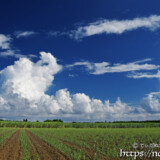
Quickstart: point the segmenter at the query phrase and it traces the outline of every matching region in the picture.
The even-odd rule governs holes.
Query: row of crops
[[[81,129],[71,128],[29,128],[27,129],[21,129],[20,138],[20,145],[23,150],[23,155],[22,159],[27,160],[31,159],[31,148],[32,146],[27,133],[31,133],[38,136],[41,140],[42,139],[50,145],[68,156],[69,157],[76,160],[81,160],[81,159],[85,160],[92,159],[90,160],[113,159],[120,159],[120,149],[128,151],[140,151],[142,150],[148,152],[149,149],[155,150],[160,152],[160,145],[154,148],[142,147],[134,148],[132,144],[143,144],[147,145],[152,144],[160,144],[160,128],[113,128],[104,129],[100,128],[85,128]],[[20,130],[17,128],[0,128],[0,147],[5,140],[11,136],[14,132]]]
[[[136,129],[128,128],[130,129],[125,129],[120,129],[67,129],[30,129],[33,133],[37,135],[53,146],[56,147],[64,152],[74,159],[78,160],[83,159],[94,159],[92,160],[105,159],[120,158],[120,149],[126,150],[137,151],[137,149],[133,148],[133,144],[135,143],[140,144],[160,144],[160,129],[151,128],[139,129],[140,128]],[[143,150],[147,152],[149,148],[143,148]],[[155,147],[156,151],[160,151],[160,148],[156,148]],[[142,148],[138,148],[141,150]]]
[[[151,122],[146,123],[144,122],[134,123],[136,122],[128,123],[123,123],[125,122],[119,123],[79,123],[72,123],[54,122],[31,122],[13,121],[0,121],[0,127],[10,127],[27,128],[159,128],[160,126],[160,121],[159,123]]]
[[[4,140],[11,136],[17,129],[9,128],[1,128],[0,131],[0,146],[2,144]]]

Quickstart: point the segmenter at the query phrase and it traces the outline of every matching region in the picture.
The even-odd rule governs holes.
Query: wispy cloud
[[[74,78],[78,76],[77,74],[68,74],[69,77]]]
[[[57,38],[58,37],[65,36],[69,37],[68,36],[70,37],[70,32],[66,32],[54,31],[49,31],[51,32],[47,32],[47,35],[50,37],[56,37]]]
[[[121,34],[127,31],[130,31],[135,30],[141,28],[146,28],[152,31],[160,27],[160,16],[158,15],[152,15],[148,17],[138,17],[133,19],[119,20],[111,20],[105,19],[90,23],[84,26],[80,26],[75,30],[74,30],[67,34],[72,38],[79,39],[90,36],[98,34],[104,34],[102,33],[109,34]]]
[[[86,72],[87,70],[90,74],[99,75],[107,73],[113,73],[128,72],[144,70],[155,70],[159,68],[160,68],[160,66],[159,65],[149,64],[144,62],[147,62],[152,60],[148,58],[140,61],[136,61],[124,64],[118,63],[112,65],[108,62],[95,63],[87,61],[80,62],[76,62],[72,64],[65,66],[68,68],[72,68],[76,66],[85,66]]]
[[[160,78],[160,70],[158,70],[157,73],[152,74],[154,73],[132,73],[127,75],[127,77],[136,79],[145,78]]]
[[[0,52],[0,56],[3,57],[13,57],[17,58],[24,57],[20,54],[15,54],[15,51],[13,50],[7,50],[3,52]]]
[[[28,54],[26,55],[20,53],[20,50],[16,49],[13,49],[11,46],[11,42],[12,38],[10,36],[2,34],[0,34],[0,57],[10,57],[19,58],[26,57],[31,58],[36,57],[36,56],[32,54]]]
[[[76,62],[72,64],[65,66],[68,68],[72,68],[76,66],[85,66],[87,70],[92,70],[93,68],[93,64],[91,62],[87,61],[82,61],[84,62]]]
[[[136,71],[143,70],[154,70],[160,68],[160,66],[158,65],[150,64],[146,63],[142,63],[144,62],[149,59],[146,59],[142,61],[137,61],[124,64],[119,63],[111,65],[107,65],[109,64],[107,62],[97,63],[93,64],[95,65],[95,70],[91,73],[94,74],[100,74],[109,73],[124,72]]]
[[[26,57],[30,58],[37,57],[36,55],[31,54],[23,55],[25,54],[20,54],[20,51],[18,50],[5,50],[7,51],[0,52],[0,57],[10,57],[19,58]]]
[[[27,37],[37,34],[36,32],[32,31],[17,31],[14,33],[16,37],[17,38]]]
[[[58,31],[51,31],[47,33],[49,36],[57,37],[61,35],[62,34]]]
[[[1,34],[0,35],[0,49],[9,49],[10,47],[10,45],[11,37],[7,35]]]

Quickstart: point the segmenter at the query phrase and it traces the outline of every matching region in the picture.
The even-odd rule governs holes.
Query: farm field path
[[[6,139],[0,147],[0,160],[18,160],[22,159],[22,152],[21,148],[20,139],[21,130],[19,128],[19,130],[15,132],[7,139]]]
[[[43,160],[71,160],[71,158],[70,158],[65,154],[53,147],[48,144],[43,140],[36,135],[31,132],[27,130],[25,130],[29,139],[29,141],[31,148],[31,159],[36,160],[34,159]]]

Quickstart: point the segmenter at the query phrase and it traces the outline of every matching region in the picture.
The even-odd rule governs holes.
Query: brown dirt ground
[[[0,160],[20,160],[22,156],[22,152],[20,142],[20,135],[21,131],[19,130],[15,132],[10,136],[10,137],[6,139],[0,147]]]
[[[0,137],[1,136],[10,132],[12,131],[10,130],[0,133]]]
[[[36,159],[41,160],[70,160],[72,159],[67,156],[67,155],[53,147],[43,140],[36,135],[31,132],[27,130],[25,130],[29,139],[29,141],[31,148],[31,159],[34,160],[38,160]]]

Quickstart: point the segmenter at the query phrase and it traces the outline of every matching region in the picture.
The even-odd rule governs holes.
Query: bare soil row
[[[32,151],[31,154],[31,159],[34,159],[32,160],[39,158],[37,159],[44,160],[70,160],[70,158],[62,152],[53,147],[40,138],[38,136],[27,130],[26,131],[27,135],[29,138],[29,142],[32,149],[30,150]]]
[[[53,147],[40,138],[38,136],[27,130],[26,131],[27,135],[30,146],[30,159],[33,160],[69,160],[72,159],[67,156],[67,155]],[[20,140],[21,131],[19,128],[19,130],[15,132],[7,139],[6,139],[0,147],[0,160],[22,160],[23,158],[23,149]]]
[[[21,131],[19,130],[15,132],[7,139],[6,139],[0,147],[0,160],[21,160],[22,158],[22,150],[20,140],[20,135]]]

